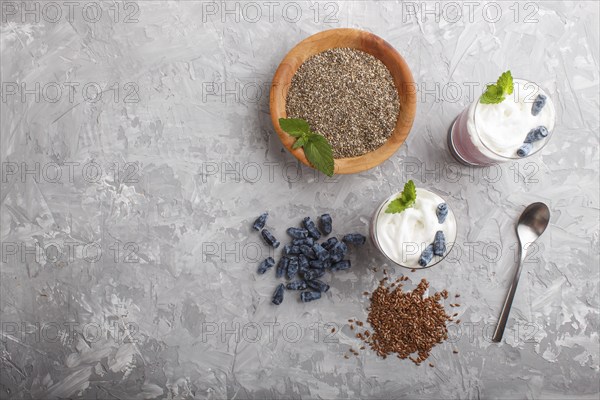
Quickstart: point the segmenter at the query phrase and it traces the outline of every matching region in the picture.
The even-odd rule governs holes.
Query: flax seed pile
[[[390,73],[385,65],[379,60],[371,55],[359,50],[347,48],[335,48],[323,52],[309,58],[300,67],[293,77],[286,99],[286,112],[288,118],[300,118],[306,120],[313,131],[324,135],[332,146],[334,158],[356,157],[377,149],[387,141],[395,126],[399,111],[399,98]]]
[[[415,289],[409,292],[402,291],[402,282],[408,280],[406,276],[398,278],[395,282],[388,283],[389,279],[386,275],[381,281],[379,285],[371,295],[371,301],[367,322],[371,325],[372,331],[362,327],[366,324],[360,321],[349,320],[351,329],[363,330],[355,335],[380,356],[384,358],[394,353],[401,359],[408,358],[418,365],[428,358],[433,347],[448,338],[447,322],[454,320],[451,316],[447,314],[441,301],[448,298],[447,289],[424,298],[424,294],[430,284],[423,278]],[[350,349],[351,353],[357,355],[356,350]],[[457,307],[461,304],[449,304],[453,307]]]

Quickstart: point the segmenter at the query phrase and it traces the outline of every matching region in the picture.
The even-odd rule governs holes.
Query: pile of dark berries
[[[321,298],[321,293],[327,292],[331,286],[318,279],[325,275],[327,271],[331,272],[350,269],[351,261],[344,259],[348,251],[348,245],[362,245],[366,242],[366,238],[363,234],[354,233],[345,235],[340,241],[335,237],[331,237],[318,243],[322,236],[328,236],[332,231],[332,217],[328,214],[324,214],[319,217],[318,226],[307,216],[302,221],[302,227],[291,227],[287,229],[287,234],[291,237],[291,241],[283,247],[283,253],[275,269],[277,278],[285,278],[289,281],[286,285],[282,283],[278,285],[273,295],[272,303],[278,305],[282,303],[285,290],[301,290],[300,297],[301,302],[309,302]],[[265,212],[258,217],[253,224],[253,229],[260,231],[263,238],[267,245],[278,248],[280,243],[271,232],[264,228],[268,214]],[[276,264],[271,256],[260,263],[257,272],[262,275]]]

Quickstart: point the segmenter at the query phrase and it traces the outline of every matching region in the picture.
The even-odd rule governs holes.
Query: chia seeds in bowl
[[[361,156],[382,146],[392,134],[397,120],[400,108],[399,98],[392,76],[386,66],[374,56],[360,50],[349,48],[333,48],[317,54],[307,59],[294,74],[286,100],[286,112],[288,118],[301,118],[308,122],[312,130],[326,137],[331,145],[335,159]]]

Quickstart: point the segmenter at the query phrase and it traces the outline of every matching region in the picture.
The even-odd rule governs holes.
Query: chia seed
[[[302,118],[308,122],[312,130],[326,137],[331,145],[334,158],[356,157],[375,150],[384,144],[391,135],[395,126],[399,111],[399,98],[390,72],[382,62],[366,52],[349,48],[334,48],[312,56],[303,63],[293,77],[286,101],[287,118]]]

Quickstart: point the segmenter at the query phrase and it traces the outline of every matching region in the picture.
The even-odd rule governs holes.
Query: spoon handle
[[[501,342],[505,328],[509,315],[513,300],[520,277],[522,267],[525,253],[522,247],[520,253],[520,259],[519,263],[508,292],[500,315],[498,323],[491,341],[495,342]]]

